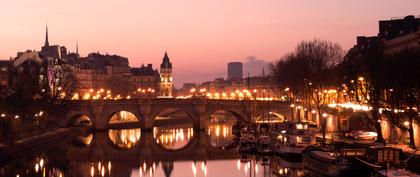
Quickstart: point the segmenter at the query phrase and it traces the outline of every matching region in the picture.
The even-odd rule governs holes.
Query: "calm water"
[[[238,154],[231,129],[233,122],[210,122],[207,130],[198,133],[193,131],[191,125],[181,125],[169,127],[156,127],[150,132],[143,132],[139,129],[111,130],[104,132],[99,132],[79,137],[64,144],[56,146],[37,154],[29,155],[24,159],[17,160],[1,168],[0,175],[5,176],[50,176],[63,177],[68,176],[79,177],[102,176],[129,177],[140,177],[145,176],[164,177],[168,176],[177,177],[221,177],[225,176],[236,177],[295,176],[309,176],[300,163],[290,162],[277,157],[266,157],[246,156]]]

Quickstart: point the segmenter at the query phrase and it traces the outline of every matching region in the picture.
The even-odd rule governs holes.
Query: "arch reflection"
[[[114,144],[120,148],[128,149],[133,147],[139,142],[141,135],[141,129],[139,128],[135,128],[137,129],[130,129],[112,130],[114,129],[109,130],[108,134],[110,139],[113,143]]]
[[[164,149],[171,150],[178,150],[188,145],[194,134],[194,132],[192,127],[188,128],[179,128],[159,127],[155,127],[153,128],[153,132],[154,140],[155,138],[157,144],[161,145]]]
[[[164,149],[169,150],[179,150],[187,146],[192,138],[194,134],[193,129],[192,118],[185,111],[178,109],[167,109],[160,112],[155,118],[153,132],[153,136],[157,144],[161,145]]]
[[[109,138],[113,143],[114,144],[120,148],[128,149],[133,147],[139,142],[141,134],[141,129],[139,128],[136,128],[132,129],[110,129],[108,133],[109,137]],[[109,123],[110,124],[126,123],[131,122],[138,122],[139,120],[133,113],[126,111],[120,111],[116,113],[111,116]]]
[[[75,145],[79,147],[84,147],[88,146],[92,143],[93,139],[93,135],[92,133],[88,133],[90,134],[86,136],[81,135],[83,136],[80,136],[73,140],[74,144]]]
[[[232,128],[238,118],[233,114],[227,111],[217,111],[210,116],[210,120],[206,121],[207,126],[207,130],[206,131],[207,135],[209,135],[210,143],[213,147],[224,148],[231,146],[234,142],[234,136],[232,133]]]

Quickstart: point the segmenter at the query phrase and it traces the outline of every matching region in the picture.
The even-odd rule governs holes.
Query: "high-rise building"
[[[243,66],[241,62],[231,62],[229,63],[228,64],[228,80],[241,80],[243,77]]]
[[[166,51],[163,60],[161,64],[160,70],[160,74],[159,93],[159,97],[163,97],[172,98],[173,96],[173,86],[172,67],[172,63],[171,63],[167,53]]]

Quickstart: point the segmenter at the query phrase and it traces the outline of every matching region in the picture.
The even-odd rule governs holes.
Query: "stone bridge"
[[[231,113],[236,117],[238,121],[254,122],[264,115],[273,114],[283,119],[291,119],[293,112],[289,107],[290,103],[282,101],[267,101],[245,100],[222,100],[200,99],[125,99],[121,100],[75,100],[71,102],[68,110],[64,113],[56,118],[58,125],[65,127],[70,126],[74,121],[82,116],[88,117],[91,121],[95,129],[102,130],[113,128],[112,126],[118,127],[118,125],[110,125],[109,122],[112,116],[121,111],[127,111],[135,115],[139,121],[126,126],[142,128],[144,130],[152,130],[156,117],[161,113],[168,110],[172,110],[181,111],[187,114],[192,120],[194,130],[204,130],[206,126],[206,122],[212,114],[218,111],[226,111]]]

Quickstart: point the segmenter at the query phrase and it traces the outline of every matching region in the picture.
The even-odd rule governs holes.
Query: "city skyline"
[[[377,35],[378,20],[386,20],[395,17],[403,17],[407,15],[418,15],[420,2],[416,1],[408,1],[403,4],[390,1],[373,1],[356,3],[352,2],[327,2],[323,1],[307,2],[311,5],[303,6],[298,2],[287,1],[247,2],[206,2],[176,1],[147,3],[126,1],[117,4],[106,1],[92,1],[88,2],[76,1],[71,4],[63,4],[59,2],[51,1],[21,2],[4,2],[0,10],[0,19],[6,27],[0,35],[1,41],[0,59],[6,59],[16,56],[16,51],[39,50],[44,41],[45,25],[49,24],[50,43],[66,46],[71,51],[75,51],[76,43],[79,43],[79,52],[84,56],[91,52],[98,52],[121,55],[129,58],[130,65],[138,67],[142,64],[152,63],[156,67],[160,62],[162,54],[166,51],[170,54],[175,66],[174,73],[174,83],[178,87],[185,82],[201,82],[219,77],[227,77],[227,63],[233,61],[239,61],[244,63],[244,76],[247,71],[247,62],[269,63],[279,58],[286,53],[292,50],[299,41],[317,38],[331,40],[340,44],[346,51],[356,43],[354,36],[363,35]],[[248,56],[256,56],[248,60]],[[383,5],[377,7],[378,2]]]

